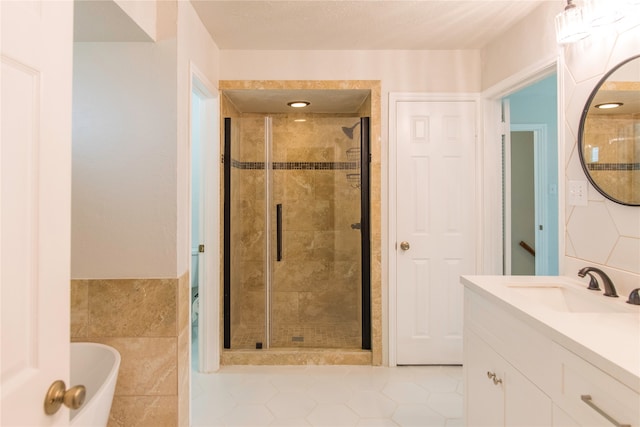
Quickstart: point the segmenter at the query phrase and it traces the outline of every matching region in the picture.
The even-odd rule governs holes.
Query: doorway
[[[503,166],[503,274],[525,275],[558,275],[558,156],[557,133],[557,79],[554,73],[509,95],[502,100],[504,127],[502,150]]]
[[[203,75],[192,65],[190,122],[191,164],[191,265],[190,269],[191,299],[191,368],[203,372],[215,372],[219,367],[219,335],[213,332],[219,330],[219,297],[217,292],[220,274],[219,260],[220,252],[218,240],[220,221],[220,164],[217,160],[219,156],[219,129],[218,124],[219,112],[217,93]]]
[[[512,131],[510,133],[510,155],[506,156],[509,160],[509,180],[510,188],[507,192],[510,196],[510,225],[505,240],[509,245],[509,249],[505,252],[511,254],[509,265],[511,271],[507,274],[518,275],[535,275],[535,256],[536,238],[535,227],[536,213],[534,153],[534,133],[530,131]]]

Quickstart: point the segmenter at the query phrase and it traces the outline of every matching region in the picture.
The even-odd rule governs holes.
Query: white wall
[[[191,86],[192,72],[197,72],[201,79],[205,79],[204,83],[210,85],[210,90],[217,93],[217,84],[219,77],[219,50],[204,27],[192,6],[190,2],[179,1],[177,11],[177,31],[178,39],[177,62],[177,135],[176,155],[177,161],[177,191],[173,197],[177,206],[177,272],[179,277],[188,270],[191,262],[190,197],[190,136]],[[211,120],[219,120],[212,116]]]
[[[563,48],[558,47],[555,41],[554,16],[562,10],[562,2],[547,1],[521,22],[484,48],[482,52],[482,88],[488,89],[504,80],[512,79],[527,70],[535,69],[557,57],[560,62],[559,77],[560,116],[565,120],[559,123],[559,162],[561,171],[558,179],[563,188],[570,179],[586,180],[577,156],[577,132],[582,108],[596,83],[612,67],[624,59],[640,52],[640,30],[637,16],[631,15],[603,34],[596,34],[576,44]],[[559,232],[565,242],[560,248],[561,265],[560,274],[575,277],[578,269],[587,265],[601,266],[612,277],[621,295],[626,296],[631,288],[640,286],[640,208],[622,206],[606,200],[590,186],[589,191],[589,203],[587,208],[568,206],[564,189],[560,193],[561,216],[563,220]]]
[[[589,184],[587,207],[565,205],[566,242],[564,275],[575,276],[579,268],[589,265],[600,266],[611,276],[621,296],[626,298],[633,287],[640,287],[640,207],[632,207],[616,204],[603,197]],[[577,147],[578,129],[582,110],[592,90],[605,73],[626,58],[640,53],[640,17],[629,16],[606,33],[595,34],[588,38],[564,49],[564,62],[560,76],[564,102],[564,121],[561,125],[564,135],[565,187],[568,180],[587,180],[581,167]]]
[[[522,20],[482,49],[482,89],[486,90],[520,71],[557,57],[558,49],[555,39],[554,17],[563,10],[563,1],[554,0],[545,2]]]
[[[119,278],[176,277],[176,208],[175,204],[176,184],[175,136],[176,132],[176,82],[175,60],[176,40],[157,43],[78,43],[74,44],[72,211],[72,278]]]
[[[381,94],[383,147],[386,147],[388,106],[388,92],[480,92],[480,52],[468,50],[444,51],[351,51],[347,50],[329,51],[263,51],[222,50],[221,57],[220,80],[381,80]]]
[[[112,278],[179,277],[188,270],[190,263],[190,128],[191,71],[196,68],[212,85],[215,93],[218,76],[218,49],[188,2],[160,2],[157,11],[157,29],[159,41],[155,43],[75,43],[74,55],[72,251],[72,278]],[[130,7],[136,2],[123,1]]]

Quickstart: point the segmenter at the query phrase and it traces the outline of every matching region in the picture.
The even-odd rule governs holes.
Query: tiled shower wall
[[[190,287],[187,272],[178,279],[95,279],[71,281],[71,341],[87,341],[103,343],[115,348],[121,353],[121,363],[108,427],[124,426],[188,425],[189,383],[189,332]]]
[[[356,181],[346,177],[357,178],[358,152],[348,157],[347,150],[359,148],[358,128],[352,141],[340,130],[344,126],[350,127],[359,121],[357,117],[328,117],[321,115],[305,115],[305,123],[292,120],[303,116],[273,115],[272,171],[271,242],[272,260],[275,256],[275,205],[281,203],[283,207],[283,260],[272,264],[273,279],[271,298],[272,346],[279,347],[307,346],[311,347],[358,348],[361,342],[360,333],[361,305],[360,232],[350,227],[360,221],[360,192]],[[236,119],[233,126],[232,171],[232,333],[232,348],[251,348],[264,340],[265,274],[265,170],[264,115],[243,115],[241,119]]]
[[[611,196],[620,200],[631,201],[636,204],[640,203],[640,197],[636,196],[640,194],[640,171],[637,167],[640,162],[640,146],[634,142],[640,138],[637,134],[640,130],[635,125],[639,120],[639,114],[622,115],[618,114],[599,114],[591,115],[585,128],[585,144],[587,148],[591,146],[599,148],[597,160],[593,163],[589,163],[590,173],[603,189],[607,190]],[[610,142],[611,135],[617,135],[617,139],[614,144]],[[621,163],[619,159],[630,159],[625,163]]]

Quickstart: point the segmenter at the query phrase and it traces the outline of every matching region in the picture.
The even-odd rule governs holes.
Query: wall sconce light
[[[632,16],[637,16],[640,5],[640,0],[583,0],[583,7],[580,7],[573,2],[576,0],[567,0],[565,10],[555,17],[555,23],[557,40],[557,44],[564,45],[576,42],[588,36],[596,28],[603,28],[606,32],[606,26],[614,23],[620,20],[627,15]]]
[[[563,12],[555,16],[555,22],[557,41],[558,44],[563,45],[576,42],[586,37],[589,33],[583,14],[583,10],[575,5],[572,0],[567,0],[567,4]]]

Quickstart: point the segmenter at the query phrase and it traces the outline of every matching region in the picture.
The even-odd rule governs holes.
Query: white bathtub
[[[83,384],[86,389],[85,402],[79,410],[70,410],[70,426],[87,426],[106,427],[108,422],[109,414],[114,393],[121,359],[119,352],[110,346],[97,343],[80,342],[82,343],[71,343],[70,356],[70,384],[75,385]]]

